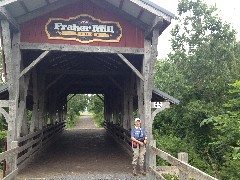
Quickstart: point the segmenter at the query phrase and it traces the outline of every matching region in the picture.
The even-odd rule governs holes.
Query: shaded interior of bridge
[[[48,148],[37,157],[18,175],[18,179],[41,178],[74,177],[78,179],[91,178],[101,178],[99,177],[117,178],[131,177],[131,158],[111,137],[107,135],[105,129],[95,127],[91,118],[89,115],[83,115],[77,125],[74,129],[64,131],[62,135]]]
[[[69,94],[104,94],[104,119],[106,123],[119,126],[127,137],[133,124],[133,112],[137,112],[139,103],[138,90],[140,79],[132,70],[117,54],[95,53],[67,52],[51,51],[43,60],[36,65],[29,75],[29,83],[24,82],[27,87],[20,87],[20,100],[25,101],[21,96],[24,89],[28,89],[26,94],[26,110],[34,112],[30,123],[35,122],[32,127],[25,128],[21,135],[23,136],[29,133],[36,132],[42,128],[44,129],[50,126],[66,120],[67,98]],[[119,174],[123,173],[123,176],[131,177],[131,162],[132,158],[109,136],[107,136],[105,129],[100,129],[92,128],[90,129],[76,129],[64,131],[62,135],[45,151],[41,152],[39,156],[27,167],[20,171],[19,178],[38,178],[57,176],[75,175],[80,174],[108,173]],[[32,62],[40,56],[43,51],[22,50],[22,58],[21,69],[28,67]],[[142,72],[143,55],[123,54],[127,59],[138,71]],[[35,120],[33,117],[37,117],[38,112],[40,112],[42,119]],[[131,149],[129,142],[125,142],[125,146]],[[89,120],[89,116],[82,116],[85,121]],[[159,96],[152,96],[156,98],[165,99]],[[41,128],[38,122],[42,123]],[[22,119],[26,122],[26,117]],[[80,128],[84,126],[78,124]]]

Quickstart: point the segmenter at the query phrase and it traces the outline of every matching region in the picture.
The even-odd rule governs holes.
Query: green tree
[[[67,127],[72,128],[70,127],[74,127],[77,119],[80,115],[80,112],[82,112],[86,110],[88,103],[88,99],[89,99],[87,95],[78,94],[78,95],[73,96],[73,94],[71,94],[67,97],[72,99],[69,100],[67,106]],[[74,97],[72,98],[70,97]]]
[[[212,136],[212,143],[209,144],[214,150],[218,155],[219,153],[218,159],[221,163],[221,179],[233,179],[236,177],[240,177],[240,120],[240,99],[239,95],[240,91],[240,81],[236,81],[235,83],[231,85],[230,95],[231,99],[227,102],[223,104],[223,109],[222,113],[217,116],[206,119],[200,125],[212,124],[214,128],[213,129],[215,132],[215,136]]]
[[[95,123],[98,127],[103,127],[104,125],[104,103],[103,101],[104,97],[103,95],[99,95],[99,97],[96,95],[92,95],[90,98],[89,105],[88,107],[90,112],[93,114],[93,118]]]
[[[235,32],[228,23],[222,21],[217,14],[217,7],[209,7],[201,0],[180,0],[178,7],[178,16],[176,19],[178,23],[172,31],[172,51],[167,59],[160,61],[156,64],[156,70],[155,85],[159,88],[174,96],[180,100],[181,104],[166,111],[157,116],[154,122],[154,130],[157,136],[169,136],[181,138],[186,144],[188,150],[188,145],[194,146],[191,151],[196,153],[200,156],[195,156],[201,162],[206,162],[204,166],[200,163],[196,163],[199,168],[212,174],[220,176],[222,170],[222,166],[226,167],[222,155],[217,152],[210,144],[217,142],[215,128],[213,124],[207,124],[200,126],[201,122],[205,119],[218,116],[223,110],[222,104],[229,99],[228,93],[229,89],[229,85],[239,78],[240,58],[239,43],[236,41]]]

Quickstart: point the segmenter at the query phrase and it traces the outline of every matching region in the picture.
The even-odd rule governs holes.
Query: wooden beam
[[[74,97],[78,94],[74,94],[66,101],[68,102]]]
[[[79,45],[71,45],[67,44],[63,45],[64,44],[59,45],[57,44],[39,43],[21,43],[20,45],[20,49],[24,50],[34,50],[57,51],[62,51],[81,52],[102,53],[109,53],[114,54],[118,53],[125,54],[144,54],[144,48],[137,48],[121,47],[117,47],[101,46],[97,46]]]
[[[153,22],[152,26],[148,28],[145,32],[145,38],[148,39],[152,38],[153,34],[153,32],[155,29],[160,31],[161,27],[164,25],[163,20],[164,19],[160,17],[156,17]]]
[[[123,6],[124,0],[121,0],[119,5],[119,9],[123,10],[122,9]]]
[[[18,32],[19,30],[19,25],[13,16],[9,13],[5,7],[0,7],[0,18],[6,20],[10,23],[10,25],[13,29],[14,31]]]
[[[123,91],[123,89],[121,85],[114,79],[111,77],[109,77],[109,78],[120,91]]]
[[[20,73],[19,78],[23,76],[25,74],[30,70],[42,60],[44,59],[44,57],[51,51],[46,51],[44,52],[35,60],[27,67]]]
[[[104,102],[104,99],[98,94],[96,94],[99,99],[103,102]]]
[[[28,12],[29,14],[29,11],[24,2],[25,1],[19,1],[20,4],[27,14]]]
[[[14,105],[15,101],[11,100],[0,100],[0,107],[8,107],[12,105]]]
[[[119,57],[128,65],[139,78],[143,81],[144,81],[144,78],[142,74],[128,61],[122,54],[118,54]]]
[[[10,23],[6,20],[1,20],[1,31],[2,29],[1,35],[2,35],[1,39],[3,47],[3,53],[5,61],[6,67],[6,81],[8,82],[12,81],[12,74],[10,73],[12,68],[12,54],[11,43],[12,45],[11,38],[11,34],[9,24]],[[11,88],[11,83],[8,83],[8,88]]]
[[[153,112],[152,113],[151,117],[152,123],[156,115],[166,109],[170,108],[170,102],[163,102],[163,106],[162,107],[157,109]]]
[[[65,1],[67,0],[61,0],[56,2],[55,2],[42,7],[26,14],[16,18],[17,22],[20,24],[27,21],[31,20],[35,18],[43,15],[53,11],[60,8],[76,2],[78,1],[74,0]]]
[[[83,70],[72,70],[56,69],[50,69],[46,71],[46,74],[61,74],[76,75],[89,75],[102,76],[107,75],[105,76],[116,75],[120,75],[120,73],[118,72],[109,72],[99,71]]]
[[[51,87],[59,80],[65,75],[62,74],[60,75],[54,80],[49,84],[47,86],[45,90],[47,90]]]
[[[137,19],[140,19],[142,16],[144,12],[144,9],[141,9],[137,17]]]

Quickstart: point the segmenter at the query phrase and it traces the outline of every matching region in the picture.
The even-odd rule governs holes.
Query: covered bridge
[[[142,125],[147,129],[149,140],[146,157],[146,168],[155,173],[156,156],[159,152],[154,146],[154,140],[152,136],[152,121],[157,113],[168,107],[170,103],[179,103],[176,99],[158,90],[153,88],[154,70],[157,54],[158,37],[169,25],[174,15],[166,10],[147,0],[1,0],[0,5],[1,32],[3,63],[7,83],[7,87],[1,89],[0,113],[4,115],[8,122],[7,145],[8,151],[0,156],[1,160],[6,158],[8,166],[7,170],[8,176],[4,179],[12,179],[28,162],[41,149],[56,135],[63,131],[66,118],[67,100],[68,94],[104,94],[105,120],[106,129],[111,131],[117,124],[124,137],[123,145],[129,149],[129,134],[126,134],[133,124],[133,111],[143,120]],[[152,101],[164,101],[159,108],[152,112]],[[29,128],[27,120],[27,111],[32,111],[32,115]],[[123,141],[120,137],[119,142]]]

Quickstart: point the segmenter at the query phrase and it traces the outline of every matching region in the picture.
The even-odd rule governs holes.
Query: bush
[[[168,135],[160,136],[155,130],[154,135],[155,135],[155,139],[157,139],[157,147],[162,150],[168,153],[177,158],[179,152],[184,152],[188,153],[189,163],[190,164],[195,167],[196,167],[205,172],[207,172],[211,174],[213,174],[212,168],[211,167],[207,162],[207,161],[200,156],[194,148],[194,146],[191,142],[187,142],[184,140],[175,136],[171,135]],[[170,165],[170,164],[158,157],[157,160],[157,165],[161,166]]]
[[[4,150],[4,143],[7,137],[7,131],[0,131],[0,152],[3,152]]]

